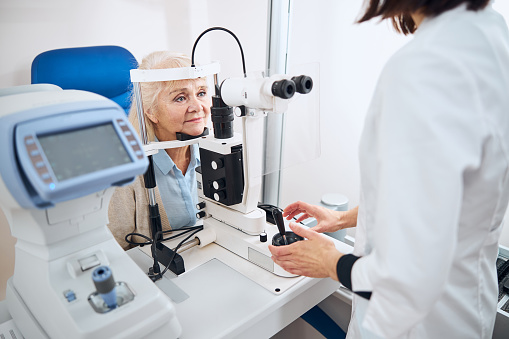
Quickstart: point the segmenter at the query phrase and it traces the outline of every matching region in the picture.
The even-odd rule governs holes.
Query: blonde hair
[[[147,134],[147,139],[149,142],[155,140],[155,129],[154,124],[147,116],[147,111],[155,111],[158,103],[157,100],[159,94],[163,89],[168,87],[172,88],[176,86],[179,80],[172,80],[174,81],[154,82],[146,82],[140,83],[143,108],[144,112],[145,127]],[[151,53],[144,58],[138,68],[143,70],[172,68],[189,67],[191,66],[191,61],[189,57],[184,54],[166,51],[157,51]],[[128,118],[131,123],[139,135],[141,135],[134,94],[134,92],[131,99],[132,104],[130,109]]]

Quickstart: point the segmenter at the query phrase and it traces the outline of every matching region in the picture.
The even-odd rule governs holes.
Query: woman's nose
[[[192,97],[189,102],[188,110],[186,111],[191,112],[195,112],[200,111],[201,107],[201,105],[197,98],[193,97]]]

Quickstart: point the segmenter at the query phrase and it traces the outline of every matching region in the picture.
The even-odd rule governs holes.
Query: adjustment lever
[[[284,221],[282,213],[278,208],[274,208],[272,212],[273,216],[274,219],[278,228],[279,232],[282,237],[286,246],[288,243],[286,238],[286,234]]]

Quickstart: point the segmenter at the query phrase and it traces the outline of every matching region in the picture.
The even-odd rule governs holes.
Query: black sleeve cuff
[[[351,290],[352,290],[351,276],[351,272],[354,264],[360,257],[358,257],[352,254],[346,254],[339,259],[337,263],[337,272],[338,280],[346,287]],[[372,293],[367,291],[365,292],[353,292],[364,298],[370,299]]]

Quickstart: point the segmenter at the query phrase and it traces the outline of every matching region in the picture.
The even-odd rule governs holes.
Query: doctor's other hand
[[[301,214],[296,220],[297,223],[309,218],[315,218],[317,221],[317,225],[312,228],[314,231],[322,233],[325,232],[334,232],[346,228],[355,227],[357,220],[358,206],[348,211],[334,211],[321,206],[312,205],[301,201],[294,202],[286,207],[283,212],[283,216],[288,220],[290,220],[296,216]]]
[[[337,250],[333,242],[326,236],[292,222],[290,226],[293,232],[307,239],[283,246],[277,246],[269,245],[269,249],[272,254],[273,261],[289,273],[311,277],[318,278],[330,277],[337,281],[338,279],[336,271],[337,262],[343,254]]]

